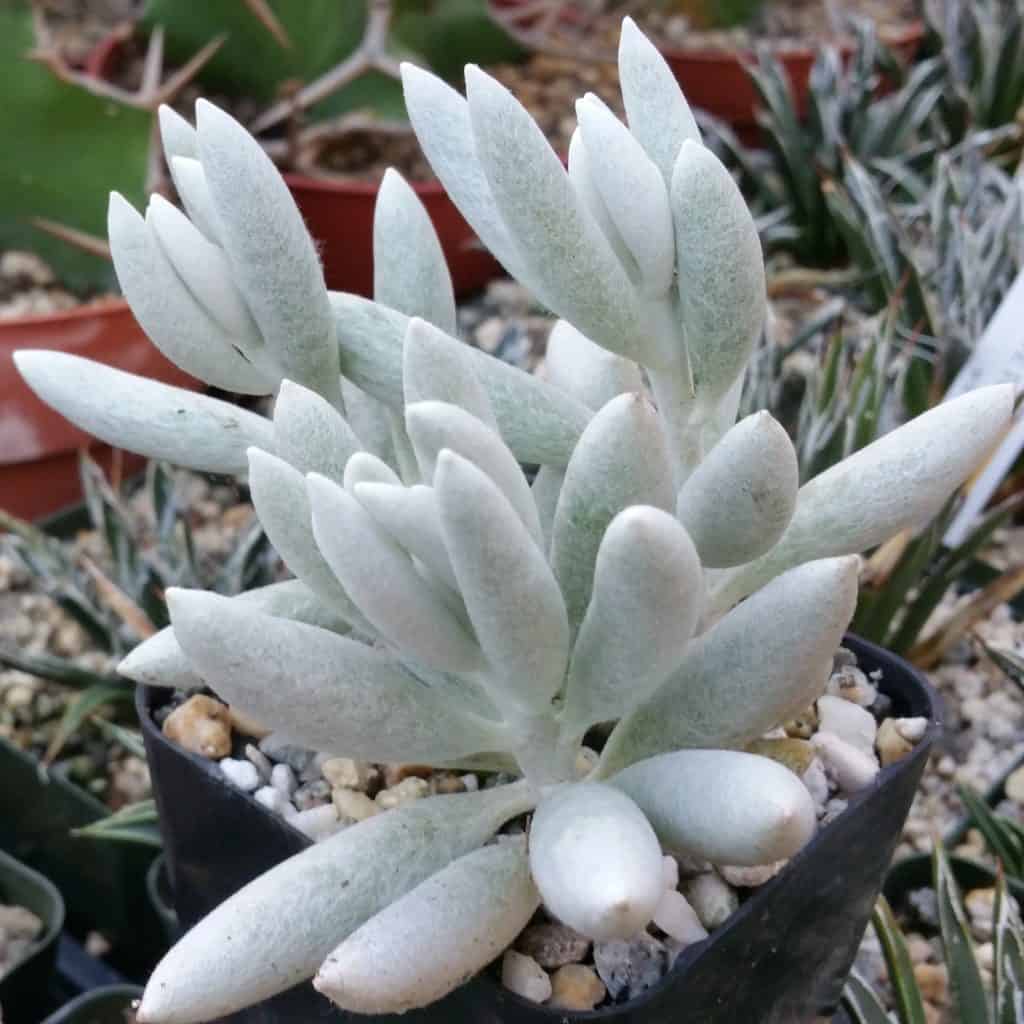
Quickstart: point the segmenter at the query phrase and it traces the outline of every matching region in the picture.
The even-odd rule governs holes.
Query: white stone
[[[297,781],[293,770],[286,764],[281,763],[274,765],[271,771],[271,786],[281,792],[286,798],[290,799],[294,794],[297,788]]]
[[[877,775],[880,769],[879,763],[873,754],[866,754],[834,734],[821,730],[810,740],[824,762],[827,773],[833,778],[841,791],[847,793],[854,793],[870,785]]]
[[[333,789],[341,787],[356,790],[365,790],[374,770],[370,764],[349,758],[333,757],[323,762],[320,768],[323,778],[327,780]]]
[[[841,697],[825,695],[818,700],[819,731],[831,732],[867,755],[873,754],[877,728],[876,720],[865,708]]]
[[[844,699],[866,708],[873,704],[877,697],[877,687],[871,683],[863,671],[852,665],[844,665],[833,673],[828,682],[826,688],[827,693]]]
[[[502,963],[502,983],[504,987],[526,999],[536,1003],[544,1003],[551,997],[552,991],[551,979],[545,970],[531,957],[509,949],[504,955]]]
[[[291,824],[315,841],[319,841],[328,837],[337,831],[346,824],[339,820],[338,813],[333,804],[327,804],[298,812],[288,820]]]
[[[654,923],[667,934],[685,946],[706,939],[708,934],[694,909],[683,894],[673,889],[665,892],[657,906],[653,918]]]
[[[900,734],[910,743],[917,743],[922,739],[929,726],[929,720],[924,717],[912,717],[910,718],[901,718],[895,719],[895,725]]]
[[[332,798],[334,806],[340,818],[361,821],[381,811],[378,805],[364,793],[340,786],[332,791]]]
[[[250,761],[230,758],[225,758],[219,762],[220,769],[224,776],[236,787],[246,792],[252,792],[259,788],[260,784],[259,772],[254,764]]]
[[[721,926],[735,912],[739,904],[738,894],[717,872],[707,872],[683,883],[683,891],[701,923],[709,931]]]
[[[720,866],[718,870],[724,880],[730,885],[741,888],[755,888],[764,884],[780,872],[788,860],[781,860],[772,864],[756,866]]]
[[[467,792],[475,792],[479,790],[479,782],[478,778],[475,774],[469,773],[460,777],[460,778]]]
[[[816,811],[819,817],[824,813],[824,809],[830,795],[828,780],[823,762],[817,755],[811,762],[801,778],[815,804]]]
[[[376,797],[376,802],[381,809],[393,809],[429,795],[429,784],[426,780],[416,777],[405,778],[395,786],[381,791]]]
[[[281,791],[271,786],[263,786],[254,793],[254,799],[274,813],[286,818],[294,816],[296,812],[294,807]]]
[[[675,858],[669,855],[664,855],[662,863],[662,874],[664,887],[668,890],[674,890],[678,888],[680,875],[678,863]]]

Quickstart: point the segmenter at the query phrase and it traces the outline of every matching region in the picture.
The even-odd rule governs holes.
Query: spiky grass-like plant
[[[215,1018],[309,978],[338,1005],[360,1012],[397,1012],[436,1000],[496,957],[544,902],[555,916],[591,937],[629,936],[646,925],[661,898],[663,848],[721,864],[758,865],[792,856],[815,831],[814,803],[796,775],[743,747],[818,698],[856,601],[857,552],[934,513],[1000,436],[1012,409],[1012,387],[981,390],[932,411],[798,488],[796,455],[784,430],[765,412],[734,422],[743,371],[765,316],[764,270],[756,229],[733,179],[707,147],[673,77],[657,51],[627,19],[619,54],[628,128],[592,96],[582,99],[567,172],[523,107],[482,70],[467,68],[467,98],[418,68],[403,68],[406,102],[427,158],[483,241],[560,319],[549,342],[546,384],[456,342],[451,284],[426,213],[396,173],[385,177],[378,202],[375,243],[376,302],[326,292],[314,248],[285,187],[258,145],[227,114],[200,102],[197,129],[165,112],[163,137],[192,219],[155,200],[145,220],[114,196],[109,227],[117,270],[132,307],[158,346],[191,372],[228,388],[277,395],[272,420],[57,353],[21,352],[17,363],[36,391],[84,428],[121,445],[216,473],[248,473],[255,507],[267,534],[297,578],[232,599],[195,591],[169,591],[172,626],[131,653],[121,670],[137,680],[170,687],[204,682],[302,745],[368,760],[519,768],[521,780],[478,793],[433,797],[352,826],[261,876],[196,925],[154,971],[139,1020],[171,1024]],[[597,765],[581,780],[575,768],[582,738],[593,723],[618,721]],[[529,837],[489,843],[505,821],[533,811]],[[531,487],[519,463],[541,464]]]

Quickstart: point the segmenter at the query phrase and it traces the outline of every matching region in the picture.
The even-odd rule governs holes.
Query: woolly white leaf
[[[203,687],[204,681],[194,671],[175,637],[173,627],[167,626],[137,646],[116,666],[118,673],[140,684],[188,689]],[[348,633],[349,625],[332,606],[326,604],[299,580],[288,580],[243,592],[231,599],[247,606],[260,613],[308,624],[338,633]]]
[[[345,468],[343,479],[343,485],[350,494],[355,494],[356,487],[362,483],[378,483],[402,487],[402,482],[392,469],[380,459],[367,452],[357,452],[349,460]]]
[[[631,18],[627,17],[623,21],[619,44],[618,63],[622,94],[630,130],[659,169],[666,183],[670,182],[678,153],[684,141],[689,140],[699,143],[701,139],[699,128],[671,69],[657,48],[639,29]]]
[[[376,301],[414,317],[420,317],[452,335],[456,330],[456,311],[452,282],[438,237],[427,211],[413,189],[395,169],[387,168],[376,199],[373,228],[374,297]]]
[[[639,142],[608,108],[592,93],[575,104],[581,132],[588,154],[597,154],[601,158],[587,161],[587,169],[599,191],[609,215],[639,269],[641,293],[652,297],[663,296],[672,285],[675,266],[675,251],[671,211],[666,184],[657,167],[647,156]]]
[[[388,418],[390,422],[392,446],[394,453],[394,459],[399,475],[404,483],[410,485],[420,482],[421,476],[417,458],[411,441],[406,430],[403,417],[393,409],[387,409]]]
[[[406,425],[425,481],[430,482],[434,479],[436,461],[440,451],[447,448],[469,460],[490,477],[503,493],[539,545],[542,537],[537,510],[527,481],[521,467],[498,434],[464,409],[444,402],[431,401],[412,404],[406,407]]]
[[[680,314],[697,395],[706,404],[716,403],[730,388],[746,366],[763,325],[766,309],[764,264],[758,231],[742,194],[726,168],[709,149],[688,139],[682,143],[671,179],[670,192],[676,244]]]
[[[541,466],[538,471],[531,486],[531,492],[537,509],[543,537],[543,550],[547,553],[550,549],[551,537],[558,500],[565,475],[564,470],[549,466]]]
[[[176,157],[198,158],[198,141],[195,129],[188,121],[167,104],[161,104],[158,109],[158,120],[162,146],[167,160]]]
[[[404,340],[402,373],[404,402],[406,406],[422,401],[433,400],[445,402],[461,407],[497,433],[499,429],[487,392],[479,380],[469,346],[452,344],[452,339],[425,321],[415,317],[409,320]]]
[[[360,441],[364,451],[375,456],[390,466],[396,465],[392,427],[392,421],[389,408],[346,379],[342,378],[342,393],[347,421]]]
[[[779,540],[793,516],[799,484],[799,466],[794,447],[784,429],[769,413],[762,411],[746,417],[731,429],[692,473],[680,491],[677,501],[677,515],[692,537],[704,566],[714,568],[739,565],[763,555]]]
[[[273,448],[272,427],[267,419],[228,403],[144,378],[64,352],[41,350],[22,350],[14,354],[14,361],[22,376],[36,394],[81,429],[114,446],[203,472],[233,475],[243,473],[247,466],[246,449],[252,445]]]
[[[410,558],[347,491],[323,477],[312,473],[307,480],[313,515],[313,529],[317,544],[339,581],[368,620],[399,650],[429,667],[443,671],[471,672],[482,667],[481,652],[470,632],[449,609],[437,591],[417,571]]]
[[[813,799],[801,780],[787,768],[767,758],[741,752],[718,750],[683,750],[650,758],[632,765],[609,782],[632,798],[645,814],[663,845],[672,852],[718,864],[743,866],[766,865],[795,855],[814,834],[817,819]]]
[[[569,635],[565,611],[558,586],[540,550],[501,490],[482,470],[452,451],[442,451],[437,461],[435,487],[444,538],[466,608],[489,665],[486,678],[498,703],[512,703],[530,709],[544,709],[562,684],[568,655]]]
[[[503,438],[519,459],[525,462],[564,464],[591,414],[587,408],[566,394],[523,371],[476,349],[469,348],[473,367],[488,395]],[[343,293],[331,293],[341,350],[343,374],[375,398],[397,410],[403,407],[402,365],[404,340],[410,320],[404,315],[360,297]],[[465,344],[453,338],[446,340],[448,345],[464,350]],[[356,431],[362,436],[358,424],[352,421]]]
[[[343,1009],[360,1014],[400,1013],[432,1003],[449,993],[497,957],[529,922],[540,901],[531,876],[524,841],[493,844],[461,857],[377,914],[343,942],[327,958],[314,979],[314,987]]]
[[[673,505],[671,464],[659,416],[648,400],[638,393],[622,394],[606,404],[586,428],[571,458],[558,500],[552,534],[551,564],[563,592],[572,630],[578,628],[590,599],[594,565],[601,539],[613,518],[629,505],[646,504],[668,511]]]
[[[184,214],[157,193],[150,197],[145,219],[155,235],[165,256],[184,285],[202,308],[243,352],[252,362],[262,355],[267,364],[262,337],[242,297],[232,279],[230,266],[221,248],[209,242]],[[185,325],[179,325],[179,330],[185,330]]]
[[[876,441],[818,476],[800,489],[793,518],[778,544],[758,561],[721,575],[709,589],[709,611],[720,613],[780,573],[807,560],[862,551],[879,544],[904,529],[918,525],[933,517],[952,493],[999,441],[1013,412],[1014,388],[1009,383],[977,389],[936,407]]]
[[[619,394],[630,391],[643,393],[644,386],[639,367],[633,362],[616,355],[595,344],[565,320],[557,320],[548,338],[544,366],[545,376],[550,383],[575,397],[592,409],[598,410]]]
[[[343,416],[319,394],[291,381],[283,380],[274,408],[274,434],[278,455],[302,473],[318,472],[340,483],[343,479],[346,465],[351,456],[361,449],[361,443]]]
[[[399,544],[436,574],[445,584],[457,591],[458,585],[444,543],[436,499],[432,488],[422,485],[415,485],[408,488],[393,484],[364,482],[356,484],[351,491],[376,522]]]
[[[218,216],[221,242],[234,271],[234,278],[284,376],[313,389],[337,406],[340,402],[338,353],[333,319],[318,255],[290,191],[262,147],[229,115],[202,99],[197,102],[197,128],[202,165]]]
[[[454,89],[439,78],[409,63],[402,63],[401,72],[406,110],[418,141],[432,169],[463,216],[491,252],[514,278],[524,280],[524,265],[498,209],[475,150],[468,106],[465,99]]]
[[[521,786],[505,786],[473,794],[434,797],[364,820],[288,859],[244,887],[191,929],[166,955],[150,977],[138,1016],[142,1024],[195,1024],[216,1019],[274,995],[311,977],[336,944],[388,905],[454,860],[479,847],[509,818],[529,808]]]
[[[277,380],[264,374],[232,347],[234,339],[200,305],[176,271],[148,224],[121,195],[111,193],[108,211],[108,230],[112,256],[121,288],[143,330],[166,357],[192,375],[215,386],[245,394],[269,394],[274,388]],[[196,232],[202,245],[214,248]]]
[[[680,664],[700,614],[703,592],[701,565],[693,544],[685,529],[668,513],[646,506],[633,506],[616,515],[602,538],[595,565],[593,593],[574,648],[567,687],[564,727],[580,737],[591,724],[618,719],[644,699]]]
[[[197,673],[231,704],[239,704],[276,732],[303,747],[373,761],[444,762],[481,751],[502,750],[505,742],[499,726],[464,711],[415,679],[387,652],[317,627],[264,614],[248,605],[208,592],[169,588],[167,596],[175,636]]]
[[[579,783],[560,786],[543,796],[533,816],[530,833],[530,866],[546,909],[561,921],[592,939],[632,938],[648,924],[663,892],[661,847],[651,825],[634,802],[618,790],[599,783]]]
[[[222,233],[217,213],[201,163],[196,157],[173,156],[168,160],[175,186],[187,214],[208,240],[215,244],[220,244]]]
[[[603,346],[654,367],[673,360],[672,346],[648,330],[637,294],[601,230],[578,198],[561,162],[532,118],[506,88],[471,64],[466,68],[466,86],[476,149],[496,203],[528,268],[527,282],[543,281],[540,297],[558,315],[564,317]]]
[[[824,690],[834,654],[853,614],[857,596],[858,557],[850,557],[813,561],[780,576],[729,613],[716,626],[692,642],[681,665],[651,697],[619,722],[602,753],[602,774],[606,776],[638,760],[670,750],[691,747],[734,747],[743,745],[804,710]]]
[[[335,607],[347,620],[364,628],[365,620],[336,578],[321,554],[314,536],[311,513],[304,474],[283,460],[257,448],[249,450],[249,482],[252,500],[258,517],[271,543],[291,572],[322,599]]]

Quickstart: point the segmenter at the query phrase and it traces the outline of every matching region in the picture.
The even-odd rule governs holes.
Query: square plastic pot
[[[366,1018],[331,1009],[308,983],[225,1019],[232,1024],[282,1024],[286,1022],[374,1020],[382,1024],[447,1024],[460,1020],[477,1024],[560,1024],[572,1020],[614,1021],[618,1024],[794,1024],[830,1016],[837,1011],[842,988],[868,921],[930,751],[941,727],[938,696],[915,669],[890,653],[852,637],[847,640],[865,670],[882,669],[881,690],[892,699],[894,715],[927,717],[931,726],[909,757],[882,770],[873,784],[850,800],[848,810],[823,830],[774,879],[751,895],[729,921],[707,940],[688,948],[660,984],[630,1003],[587,1013],[567,1013],[531,1004],[502,988],[487,970],[432,1007],[398,1016]],[[309,845],[308,839],[222,778],[214,763],[184,751],[164,737],[151,715],[165,698],[165,691],[139,688],[138,706],[165,842],[165,852],[181,926],[186,929],[253,878]]]
[[[45,1010],[50,980],[56,963],[57,945],[64,921],[64,903],[58,890],[48,879],[11,856],[0,852],[0,903],[25,907],[43,921],[43,931],[29,949],[26,956],[0,979],[0,1017],[9,1024],[37,1024]]]

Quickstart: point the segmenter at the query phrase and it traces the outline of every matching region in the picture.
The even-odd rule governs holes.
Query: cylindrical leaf
[[[611,779],[609,783],[627,794],[644,812],[664,846],[672,852],[717,864],[743,866],[766,865],[795,855],[815,833],[817,819],[814,802],[803,782],[791,770],[768,758],[741,752],[718,750],[685,750],[653,757],[635,764]]]
[[[194,127],[183,117],[167,104],[161,104],[158,109],[158,119],[162,146],[166,160],[170,161],[174,157],[198,158],[198,140]]]
[[[597,555],[592,596],[573,651],[564,714],[564,727],[581,736],[591,724],[618,719],[648,696],[681,663],[700,614],[703,595],[702,571],[696,550],[685,529],[670,514],[648,506],[633,506],[618,514],[607,529]]]
[[[312,473],[307,480],[313,515],[313,529],[317,544],[339,581],[371,624],[404,654],[440,671],[473,672],[482,666],[481,650],[468,630],[451,611],[440,594],[417,571],[409,557],[375,521],[352,495],[327,479]]]
[[[209,241],[215,244],[221,244],[222,231],[203,168],[198,158],[179,156],[171,156],[168,161],[176,188],[183,205],[190,219]]]
[[[375,483],[391,485],[402,487],[402,482],[395,472],[379,458],[367,452],[357,452],[349,460],[345,468],[343,480],[343,485],[350,494],[355,494],[355,488],[362,483]]]
[[[36,394],[81,429],[114,446],[204,472],[235,475],[246,472],[248,446],[274,447],[271,421],[226,402],[167,385],[64,352],[41,350],[21,350],[13,356],[20,373]]]
[[[569,634],[562,596],[543,554],[502,492],[482,470],[452,451],[442,451],[438,459],[434,483],[445,542],[467,611],[488,664],[485,677],[497,703],[545,711],[562,683],[568,658]]]
[[[434,797],[369,818],[286,860],[241,889],[190,930],[159,963],[147,985],[138,1016],[142,1024],[192,1024],[216,1019],[272,996],[310,978],[337,943],[399,897],[455,859],[479,847],[509,818],[530,808],[522,788],[507,785],[479,793]]]
[[[763,411],[748,416],[733,427],[700,463],[681,488],[677,501],[677,514],[696,545],[703,565],[709,568],[721,568],[745,563],[767,552],[781,537],[793,516],[799,484],[799,467],[794,447],[784,429],[769,413]]]
[[[856,606],[859,559],[851,556],[808,563],[785,573],[730,612],[716,626],[691,643],[683,663],[653,695],[618,723],[602,754],[602,774],[606,776],[640,759],[686,747],[740,747],[805,710],[824,690],[834,656]]]
[[[351,457],[361,449],[361,443],[343,416],[325,399],[315,392],[291,381],[283,380],[274,407],[274,432],[277,451],[280,457],[302,473],[317,472],[339,483],[343,481],[346,465]]]
[[[530,833],[530,866],[546,909],[561,921],[592,939],[631,938],[647,926],[663,892],[662,851],[656,835],[639,807],[620,791],[600,783],[572,783],[554,789],[542,798],[533,816]]]
[[[595,411],[600,409],[613,398],[625,392],[643,393],[644,385],[638,365],[596,345],[565,320],[557,320],[549,336],[545,357],[544,370],[547,380],[557,387],[566,391]]]
[[[452,282],[436,232],[427,211],[415,192],[395,169],[387,168],[376,199],[373,228],[374,297],[376,301],[413,317],[420,317],[449,334],[456,333],[456,311]]]
[[[494,960],[527,924],[540,902],[531,877],[525,843],[513,841],[490,845],[458,859],[377,914],[326,957],[313,985],[341,1008],[360,1014],[401,1013],[439,1000]]]

